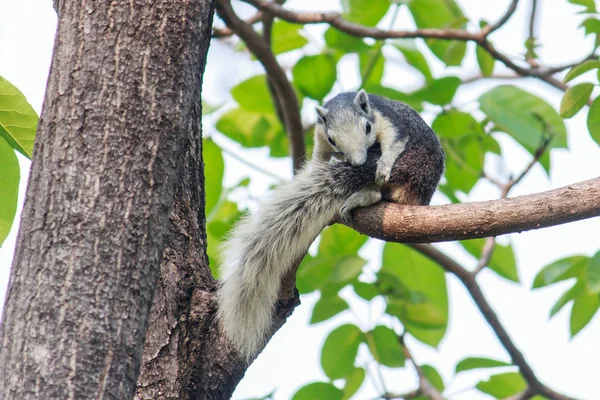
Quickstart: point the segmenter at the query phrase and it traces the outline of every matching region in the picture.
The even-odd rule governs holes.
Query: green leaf
[[[432,346],[437,346],[445,334],[448,320],[448,298],[446,282],[444,272],[437,264],[409,247],[393,243],[385,243],[381,271],[395,276],[409,289],[413,292],[420,293],[425,297],[424,301],[416,302],[409,300],[395,299],[389,302],[388,308],[394,311],[394,315],[398,317],[404,325],[406,330],[417,339]]]
[[[314,307],[310,322],[310,324],[315,324],[326,320],[336,315],[349,308],[348,303],[336,294],[334,295],[321,297]]]
[[[494,70],[495,60],[485,49],[478,45],[476,47],[476,56],[478,64],[481,70],[483,76],[488,77],[492,75]]]
[[[519,278],[517,269],[516,260],[512,249],[512,245],[504,246],[496,242],[488,267],[502,277],[515,282],[519,282]],[[460,241],[461,245],[471,254],[477,259],[480,259],[482,250],[485,243],[485,239],[473,239],[475,240]]]
[[[596,142],[596,143],[600,145],[600,97],[597,97],[593,102],[589,109],[587,119],[587,126],[591,136]]]
[[[481,109],[498,128],[510,135],[533,155],[541,147],[548,138],[552,138],[549,148],[567,148],[566,128],[562,119],[548,103],[534,95],[514,86],[504,85],[493,88],[481,96],[479,100]],[[549,159],[546,164],[541,164],[549,171]]]
[[[585,286],[581,280],[578,280],[575,284],[560,297],[557,301],[552,308],[550,312],[550,318],[557,314],[561,309],[571,301],[582,294],[585,294]]]
[[[366,261],[362,258],[358,256],[348,256],[343,258],[337,262],[330,276],[329,275],[329,280],[334,283],[342,283],[346,284],[351,281],[352,281],[358,277],[362,271],[363,266],[366,264]]]
[[[580,5],[585,7],[585,11],[582,11],[582,13],[596,13],[595,1],[593,0],[569,0],[569,3],[577,5]]]
[[[269,121],[263,116],[257,113],[248,111],[242,108],[235,108],[224,113],[219,119],[216,124],[216,128],[223,134],[236,141],[245,147],[259,147],[266,146],[270,135],[267,135],[272,131]]]
[[[600,250],[589,260],[586,271],[587,285],[588,293],[592,294],[596,294],[600,293]]]
[[[336,49],[340,50],[345,53],[361,52],[369,49],[369,47],[362,39],[342,32],[330,26],[326,31],[324,36],[325,42],[328,48],[332,49]]]
[[[401,52],[405,58],[408,64],[412,66],[422,74],[427,82],[433,81],[433,76],[431,72],[430,68],[426,59],[420,51],[416,47],[416,43],[414,39],[399,39],[391,42],[391,44]]]
[[[202,149],[203,155],[203,160],[205,164],[205,184],[206,202],[205,210],[207,217],[211,212],[221,196],[224,172],[224,162],[221,149],[212,139],[203,139],[203,145]]]
[[[365,377],[365,370],[362,368],[355,368],[346,378],[346,382],[343,391],[343,395],[342,400],[347,400],[351,398],[358,390],[361,387]]]
[[[455,372],[457,373],[469,370],[485,368],[491,368],[511,366],[512,364],[505,362],[497,360],[487,358],[477,357],[471,357],[463,359],[456,366]]]
[[[222,133],[245,147],[251,148],[269,146],[271,157],[282,157],[287,156],[287,138],[280,123],[274,114],[262,114],[246,110],[242,108],[237,108],[228,111],[222,115],[216,124],[216,128]]]
[[[357,326],[348,324],[339,327],[332,331],[326,339],[321,352],[321,365],[326,375],[332,380],[343,378],[349,374],[354,368],[354,363],[358,350],[359,345],[364,338],[363,334]]]
[[[596,35],[595,44],[595,48],[599,47],[600,43],[600,21],[596,18],[589,18],[584,21],[581,23],[583,24],[579,25],[585,29],[585,34],[586,36],[591,34]]]
[[[562,98],[560,106],[560,115],[564,118],[570,118],[576,114],[588,101],[595,86],[591,83],[582,83],[569,88],[568,88]]]
[[[0,76],[0,138],[4,138],[8,145],[22,154],[29,159],[31,159],[38,120],[38,116],[21,91],[5,79]]]
[[[532,289],[543,287],[578,276],[579,272],[587,265],[589,258],[585,256],[570,256],[556,261],[544,267],[536,276],[532,285]]]
[[[518,372],[510,372],[492,376],[486,381],[479,382],[476,386],[479,390],[496,398],[503,399],[521,392],[526,389],[527,384],[523,377]]]
[[[343,13],[343,17],[352,22],[368,26],[375,26],[384,16],[390,6],[390,2],[387,0],[342,0]]]
[[[446,163],[445,176],[447,180],[447,186],[453,190],[459,190],[468,194],[481,177],[482,173],[485,154],[479,141],[476,136],[469,135],[451,140],[442,139],[442,144],[447,156]]]
[[[316,399],[329,400],[341,400],[343,396],[342,391],[330,383],[318,382],[313,382],[302,387],[293,395],[292,400],[312,400]]]
[[[214,105],[203,100],[202,101],[202,115],[207,115],[212,113],[216,111],[221,108],[222,104],[220,105]]]
[[[445,386],[443,380],[441,376],[435,368],[429,365],[422,365],[421,368],[425,376],[430,383],[440,392],[444,392]]]
[[[330,92],[336,80],[336,60],[332,55],[326,54],[321,54],[312,56],[305,56],[298,61],[292,69],[292,73],[295,86],[306,96],[314,99],[320,101]]]
[[[439,28],[441,29],[454,28],[458,29],[465,28],[468,20],[458,5],[454,0],[421,0],[409,2],[408,6],[412,14],[418,28]],[[466,42],[431,39],[427,39],[425,42],[434,54],[448,66],[456,66],[460,65],[466,52]]]
[[[474,133],[481,133],[482,131],[481,126],[475,118],[469,114],[453,109],[445,111],[437,115],[432,124],[432,128],[437,135],[443,138],[455,138]]]
[[[383,77],[385,61],[384,55],[381,50],[382,45],[376,45],[369,51],[359,53],[359,64],[362,86],[363,87],[373,84],[380,84]]]
[[[226,200],[221,200],[214,208],[211,212],[207,221],[207,253],[210,260],[210,267],[216,279],[219,275],[218,267],[221,254],[219,250],[227,234],[242,215],[237,206],[237,204]]]
[[[376,361],[383,365],[393,368],[404,366],[406,358],[402,347],[399,341],[399,338],[393,330],[383,325],[379,325],[372,331],[366,334],[367,343],[372,354]]]
[[[576,66],[571,69],[565,76],[563,82],[566,83],[579,76],[591,70],[600,68],[600,61],[596,60],[588,60],[583,63]]]
[[[368,301],[372,300],[372,299],[378,295],[378,292],[374,284],[370,283],[366,283],[357,281],[353,283],[353,288],[356,294],[362,298]]]
[[[299,267],[297,275],[297,287],[300,293],[301,294],[305,294],[321,288],[325,285],[326,280],[333,270],[337,261],[341,258],[338,256],[323,256],[311,257],[310,255],[306,255]]]
[[[418,98],[429,103],[442,106],[450,103],[452,100],[461,82],[460,78],[452,76],[449,76],[431,81],[426,87],[415,92],[414,95]]]
[[[267,84],[266,75],[257,75],[243,81],[231,89],[231,93],[233,97],[243,109],[259,113],[274,114],[274,107],[270,93]]]
[[[577,334],[589,323],[600,307],[600,295],[596,294],[588,295],[586,293],[575,298],[570,318],[570,329],[571,337],[573,337]]]
[[[272,41],[271,46],[274,54],[279,54],[303,47],[303,46],[309,42],[303,36],[299,34],[299,30],[304,26],[281,20],[276,20],[272,27],[272,35],[271,33]]]
[[[322,233],[318,251],[319,255],[327,256],[356,255],[357,253],[368,240],[367,236],[359,234],[354,230],[344,225],[339,224],[335,224],[325,229]]]
[[[0,247],[10,232],[16,212],[18,200],[18,193],[20,177],[20,170],[17,157],[13,149],[0,135]]]

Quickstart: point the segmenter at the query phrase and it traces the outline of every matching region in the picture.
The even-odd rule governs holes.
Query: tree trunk
[[[176,186],[181,175],[184,144],[197,165],[189,182],[202,184],[202,165],[199,147],[200,91],[212,19],[212,0],[159,0],[152,2],[87,2],[59,1],[59,23],[53,60],[35,147],[33,161],[0,334],[0,399],[75,399],[102,398],[127,399],[133,396],[140,366],[143,344]],[[202,202],[197,187],[195,200],[179,195],[176,209],[186,213]],[[179,256],[207,263],[203,251],[190,245],[191,252]],[[172,226],[166,241],[186,240]],[[188,233],[204,246],[204,237],[196,231]],[[203,208],[195,208],[194,219],[202,222]],[[202,230],[203,226],[193,221],[189,227]]]

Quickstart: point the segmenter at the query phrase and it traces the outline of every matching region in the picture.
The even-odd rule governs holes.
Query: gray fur
[[[320,106],[316,106],[315,108],[318,115],[324,123],[326,121],[327,113],[328,115],[328,110],[325,108]]]
[[[274,305],[278,297],[282,278],[306,252],[319,233],[333,220],[337,213],[351,196],[373,183],[375,163],[379,154],[372,154],[367,162],[360,166],[352,166],[347,163],[330,163],[315,158],[291,181],[280,186],[272,192],[271,197],[261,203],[259,210],[254,214],[245,218],[238,223],[223,248],[222,283],[217,295],[218,315],[226,335],[246,360],[255,355],[263,346],[266,338],[272,329]]]
[[[357,94],[354,99],[354,102],[355,106],[365,113],[368,116],[370,116],[372,111],[371,108],[368,96],[365,90],[361,89]]]

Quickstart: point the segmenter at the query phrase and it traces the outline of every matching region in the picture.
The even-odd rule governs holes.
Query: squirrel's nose
[[[364,164],[366,160],[367,156],[366,152],[361,152],[359,153],[353,153],[349,158],[351,165],[356,166]]]

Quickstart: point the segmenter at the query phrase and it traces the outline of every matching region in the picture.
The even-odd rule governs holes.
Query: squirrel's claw
[[[352,223],[352,216],[350,212],[350,210],[347,206],[343,206],[340,211],[340,216],[343,222],[348,225]]]
[[[375,181],[376,185],[381,186],[385,184],[389,181],[391,173],[391,168],[389,168],[378,162],[377,164],[377,168],[375,176]]]

